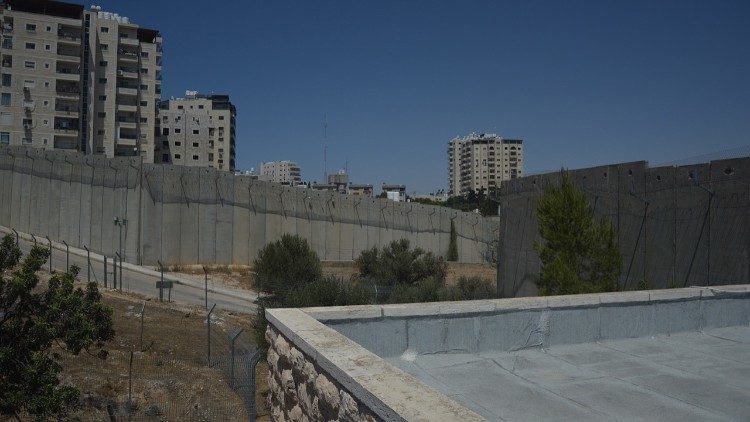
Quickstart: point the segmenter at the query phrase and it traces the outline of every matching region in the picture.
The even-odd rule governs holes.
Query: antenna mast
[[[325,112],[323,117],[324,137],[324,177],[322,183],[328,183],[327,178],[327,128],[328,124],[327,119],[327,115]]]

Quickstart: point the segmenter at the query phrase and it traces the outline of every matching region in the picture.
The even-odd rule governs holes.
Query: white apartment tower
[[[181,98],[162,101],[159,107],[156,147],[156,162],[170,163],[179,165],[211,167],[226,171],[235,171],[235,124],[236,110],[228,95],[202,95],[194,91],[187,91],[185,98]]]
[[[2,24],[0,104],[0,144],[19,145],[70,150],[109,157],[142,155],[145,162],[154,162],[154,147],[156,106],[161,94],[161,72],[162,40],[158,31],[140,27],[126,18],[94,6],[86,11],[81,5],[45,0],[5,0],[0,6],[0,20]]]
[[[301,184],[301,171],[296,162],[284,160],[283,161],[265,162],[261,162],[260,169],[260,175],[273,182],[294,186]]]
[[[456,137],[448,142],[448,184],[450,196],[465,195],[472,191],[477,192],[481,190],[490,191],[499,187],[501,181],[521,177],[523,173],[523,140],[504,139],[494,134],[477,134],[473,133],[463,138]]]

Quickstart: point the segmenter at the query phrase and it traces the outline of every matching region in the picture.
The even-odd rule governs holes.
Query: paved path
[[[208,307],[215,303],[217,309],[247,313],[256,313],[257,307],[254,302],[257,298],[257,294],[251,291],[218,286],[212,283],[209,274],[208,297]],[[119,269],[118,264],[118,287],[124,291],[137,293],[155,298],[159,298],[159,291],[156,287],[156,282],[161,278],[160,273],[152,268],[123,263],[122,270],[122,282],[120,282]],[[181,277],[171,273],[165,273],[164,278],[173,282],[171,293],[171,301],[187,304],[205,306],[205,294],[204,282],[199,282],[191,278]],[[86,251],[71,247],[69,255],[69,265],[76,265],[80,267],[79,279],[86,281],[88,277]],[[91,265],[90,272],[90,279],[103,287],[105,278],[103,256],[92,252],[90,258]],[[65,245],[52,241],[52,270],[63,270],[66,266],[66,256]],[[29,252],[34,243],[31,235],[19,233],[19,246],[24,255]],[[107,280],[107,287],[113,288],[113,267],[112,259],[108,257]],[[48,247],[48,241],[42,237],[36,236],[37,244],[44,247]],[[15,235],[10,229],[0,226],[0,236],[7,234]],[[163,292],[164,301],[168,298],[169,293],[166,288]],[[45,264],[44,269],[49,269],[49,262]]]

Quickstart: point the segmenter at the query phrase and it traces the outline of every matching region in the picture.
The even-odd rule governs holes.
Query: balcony
[[[118,68],[117,73],[118,77],[120,77],[128,79],[138,79],[138,75],[137,70],[133,69],[123,68]]]
[[[61,124],[56,123],[54,128],[56,133],[69,134],[74,134],[78,132],[78,128],[77,123],[74,127],[73,125]]]
[[[70,68],[58,67],[56,70],[56,77],[61,80],[76,81],[80,80],[80,74],[77,68],[76,69]]]
[[[136,104],[121,104],[119,102],[116,106],[116,110],[119,112],[130,112],[134,113],[137,112],[137,108],[138,108]]]
[[[124,132],[120,131],[117,140],[119,145],[135,146],[137,142],[137,135],[134,133]],[[120,130],[119,124],[117,130]]]
[[[119,43],[122,45],[126,45],[133,46],[137,47],[139,44],[139,42],[137,38],[126,37],[120,36],[119,39]]]
[[[119,50],[118,51],[118,58],[120,61],[127,62],[132,62],[137,63],[138,61],[138,54],[135,52],[131,52],[121,49]]]
[[[79,112],[77,105],[70,105],[56,104],[55,109],[55,114],[65,116],[78,116]]]
[[[138,90],[137,86],[129,85],[119,85],[118,83],[117,90],[117,94],[121,95],[130,96],[137,96],[138,92]]]
[[[2,67],[12,67],[12,57],[9,57],[7,56],[2,59]]]
[[[80,44],[81,38],[80,34],[71,33],[71,32],[58,31],[58,43],[63,44],[67,43],[68,44],[73,44],[77,45]]]
[[[54,148],[59,149],[63,149],[78,150],[78,138],[73,134],[56,134],[54,137]]]
[[[80,63],[80,52],[70,49],[58,49],[57,52],[58,57],[57,58],[58,61],[64,61],[69,62]]]
[[[62,87],[58,86],[56,90],[56,92],[58,97],[71,98],[78,98],[80,95],[80,89],[76,87]]]
[[[129,129],[136,129],[137,125],[136,119],[134,118],[118,117],[117,120],[118,125],[120,128]]]

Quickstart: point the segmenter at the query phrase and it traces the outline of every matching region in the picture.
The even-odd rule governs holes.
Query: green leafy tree
[[[604,292],[618,290],[618,280],[622,270],[622,263],[612,224],[606,219],[597,220],[585,193],[575,187],[565,171],[560,172],[560,185],[547,190],[540,199],[537,211],[538,224],[542,240],[534,245],[542,264],[538,285],[540,294],[550,295]]]
[[[458,261],[458,251],[457,232],[455,226],[454,220],[451,220],[450,227],[450,234],[448,251],[446,259],[449,261],[454,262]]]
[[[255,287],[262,292],[281,298],[286,292],[295,290],[303,287],[322,277],[322,266],[317,254],[313,251],[305,239],[297,235],[284,234],[279,241],[269,243],[260,250],[258,256],[254,262],[255,280]]]
[[[95,283],[89,283],[84,290],[73,285],[79,268],[73,267],[67,272],[54,274],[46,286],[42,285],[36,273],[46,261],[50,251],[35,246],[22,262],[21,253],[10,236],[5,236],[0,243],[0,414],[13,416],[18,420],[23,415],[31,415],[38,419],[61,418],[79,402],[80,392],[73,386],[60,385],[59,377],[61,353],[79,354],[82,350],[104,359],[108,356],[103,344],[114,337],[112,310],[101,303],[101,296]]]
[[[401,239],[392,242],[381,250],[375,247],[371,249],[363,251],[356,261],[359,271],[360,278],[384,285],[409,284],[432,278],[444,283],[447,272],[447,265],[444,259],[436,256],[430,252],[426,252],[420,248],[411,249],[409,240]]]

